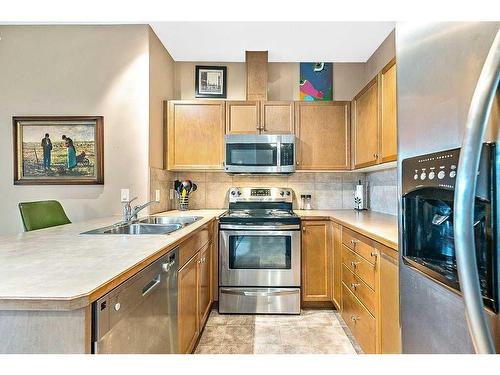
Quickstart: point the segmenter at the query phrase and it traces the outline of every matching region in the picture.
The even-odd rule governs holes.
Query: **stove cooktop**
[[[300,220],[298,216],[292,211],[283,209],[230,209],[219,218],[220,222],[224,223],[267,223],[271,222],[284,223],[298,223]]]

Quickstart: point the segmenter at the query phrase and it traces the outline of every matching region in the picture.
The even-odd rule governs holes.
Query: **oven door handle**
[[[226,294],[245,296],[260,297],[278,296],[285,295],[295,294],[298,292],[295,290],[271,291],[272,292],[247,291],[228,289],[221,288],[220,291],[221,293]]]
[[[221,230],[271,230],[275,231],[292,230],[300,230],[300,225],[296,224],[290,225],[239,225],[225,224],[221,224],[220,227]]]

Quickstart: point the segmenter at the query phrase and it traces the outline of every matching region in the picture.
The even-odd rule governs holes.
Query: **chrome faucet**
[[[149,206],[153,204],[161,202],[158,200],[153,200],[146,203],[142,205],[138,205],[132,208],[130,204],[133,201],[137,199],[137,197],[135,197],[124,203],[125,204],[123,210],[123,221],[125,222],[129,222],[135,220],[137,220],[137,216],[140,211]]]

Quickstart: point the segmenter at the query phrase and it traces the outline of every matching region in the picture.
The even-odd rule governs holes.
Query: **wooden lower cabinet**
[[[340,225],[336,223],[333,223],[333,263],[332,267],[333,271],[332,283],[333,281],[332,290],[332,302],[339,311],[341,308],[341,298],[342,294],[341,290],[342,274],[342,234],[342,230]]]
[[[302,220],[302,301],[311,302],[331,302],[331,286],[332,264],[331,257],[331,233],[332,223],[329,221]]]
[[[376,353],[376,320],[354,294],[350,290],[343,282],[342,287],[342,295],[343,307],[342,316],[361,347],[365,353]]]
[[[200,252],[198,263],[199,267],[199,317],[200,327],[202,327],[206,321],[209,315],[212,302],[212,292],[211,288],[212,272],[212,252],[213,244],[214,243],[210,242]]]
[[[197,252],[178,272],[178,349],[179,353],[190,353],[193,349],[197,339],[199,332],[198,301],[198,263],[199,255]]]
[[[401,336],[399,320],[399,303],[398,252],[385,246],[350,229],[342,227],[340,244],[342,260],[341,283],[341,315],[365,353],[401,353]],[[338,280],[334,276],[333,291],[339,288]],[[334,256],[334,270],[335,268],[335,254]]]
[[[382,353],[401,353],[401,334],[399,318],[399,278],[398,253],[391,249],[383,248],[380,253],[379,275],[380,281],[379,305],[380,325],[380,349]]]
[[[213,300],[212,288],[213,278],[213,273],[214,229],[213,224],[208,224],[180,244],[179,257],[181,267],[178,272],[178,353],[187,354],[192,352],[202,330],[209,316]],[[188,255],[190,255],[190,259],[184,260]]]

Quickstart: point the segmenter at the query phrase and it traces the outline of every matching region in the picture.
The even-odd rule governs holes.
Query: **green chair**
[[[25,231],[29,231],[67,224],[71,223],[71,222],[66,215],[63,208],[59,202],[54,200],[50,200],[46,201],[26,202],[18,203]]]

